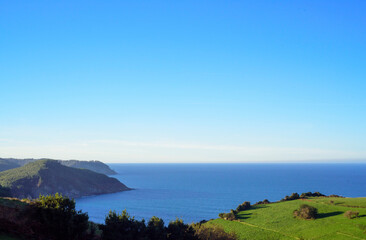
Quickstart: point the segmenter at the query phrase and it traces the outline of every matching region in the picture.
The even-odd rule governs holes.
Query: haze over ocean
[[[119,212],[126,209],[128,213],[139,219],[143,218],[147,220],[154,216],[162,218],[166,223],[179,217],[188,223],[217,218],[220,212],[228,212],[244,201],[251,201],[252,204],[265,199],[276,201],[294,192],[303,193],[301,192],[318,191],[327,195],[336,194],[348,197],[366,197],[366,164],[109,164],[114,169],[119,173],[115,177],[134,190],[119,193],[88,197],[76,199],[77,208],[89,213],[91,221],[102,223],[109,210],[115,210]]]

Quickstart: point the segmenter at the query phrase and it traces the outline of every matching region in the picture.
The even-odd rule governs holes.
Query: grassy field
[[[212,220],[206,224],[216,224],[220,225],[227,231],[233,231],[238,235],[239,239],[322,239],[366,239],[366,198],[320,198],[311,198],[304,200],[296,200],[256,206],[249,210],[243,211],[237,214],[240,221],[229,221],[221,219]],[[298,209],[301,204],[307,204],[318,208],[318,216],[316,220],[302,220],[293,217],[293,210]],[[359,211],[359,218],[351,219],[345,218],[344,213],[348,210]]]
[[[20,238],[13,237],[5,234],[1,234],[0,232],[0,239],[3,240],[20,240]]]

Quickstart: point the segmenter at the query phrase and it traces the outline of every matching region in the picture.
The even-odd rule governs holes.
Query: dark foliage
[[[270,201],[267,199],[263,199],[265,200],[257,202],[253,205],[269,204],[270,204]]]
[[[105,220],[105,224],[98,227],[102,230],[102,240],[121,240],[119,239],[127,240],[199,240],[203,239],[224,240],[234,240],[236,239],[235,235],[226,233],[223,229],[214,227],[207,227],[199,223],[198,224],[190,225],[184,224],[183,220],[177,219],[169,223],[168,227],[165,227],[163,220],[157,217],[152,217],[146,225],[144,220],[140,221],[136,220],[128,215],[125,209],[121,214],[118,214],[114,211],[110,211]]]
[[[315,193],[309,192],[305,192],[307,193],[302,193],[300,196],[300,198],[315,197],[323,197],[326,195],[319,193],[321,192],[313,192]]]
[[[102,232],[102,238],[106,240],[125,239],[123,240],[145,239],[146,231],[145,220],[139,221],[136,220],[128,214],[125,209],[121,214],[118,214],[114,211],[110,211],[105,220],[105,225],[100,225]]]
[[[75,211],[75,201],[56,193],[55,195],[41,196],[35,202],[35,206],[34,219],[41,224],[38,229],[36,227],[36,231],[46,236],[50,239],[71,239],[69,240],[78,239],[84,239],[87,234],[88,224],[88,215],[79,211]]]
[[[147,228],[146,233],[148,237],[148,239],[153,240],[162,240],[167,239],[167,235],[166,230],[164,226],[164,221],[161,219],[157,217],[153,216],[149,221],[147,225]]]
[[[294,217],[296,217],[302,219],[316,219],[317,215],[317,209],[314,207],[310,206],[306,204],[302,204],[299,209],[293,211]]]
[[[231,209],[230,213],[221,213],[220,212],[219,217],[225,220],[227,220],[232,221],[237,219],[236,216],[236,211],[232,209]]]
[[[183,220],[179,219],[174,220],[176,221],[171,221],[168,226],[166,232],[167,230],[167,239],[172,240],[194,240],[195,238],[194,234],[195,234],[194,230],[191,225],[190,227],[188,224],[184,224]]]
[[[292,193],[291,196],[284,196],[286,197],[280,200],[282,201],[289,201],[299,199],[300,197],[298,193]]]
[[[236,210],[238,212],[247,210],[251,208],[251,206],[250,202],[246,201],[244,202],[237,207]]]

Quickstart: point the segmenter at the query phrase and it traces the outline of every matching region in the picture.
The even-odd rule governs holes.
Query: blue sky
[[[97,159],[107,162],[243,162],[364,161],[366,157],[366,67],[366,2],[361,1],[194,1],[0,1],[0,157],[45,157],[63,159]]]

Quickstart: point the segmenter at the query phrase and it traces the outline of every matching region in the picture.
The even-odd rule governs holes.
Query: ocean
[[[318,191],[326,195],[335,194],[347,197],[366,197],[366,164],[109,164],[119,175],[113,176],[134,190],[117,193],[86,197],[76,199],[76,208],[88,213],[90,220],[99,223],[103,223],[106,216],[111,209],[120,212],[125,209],[129,214],[137,219],[147,220],[153,216],[161,217],[165,223],[180,217],[187,223],[197,222],[217,218],[219,213],[228,212],[244,201],[256,202],[265,199],[276,201],[294,192],[302,193]]]

